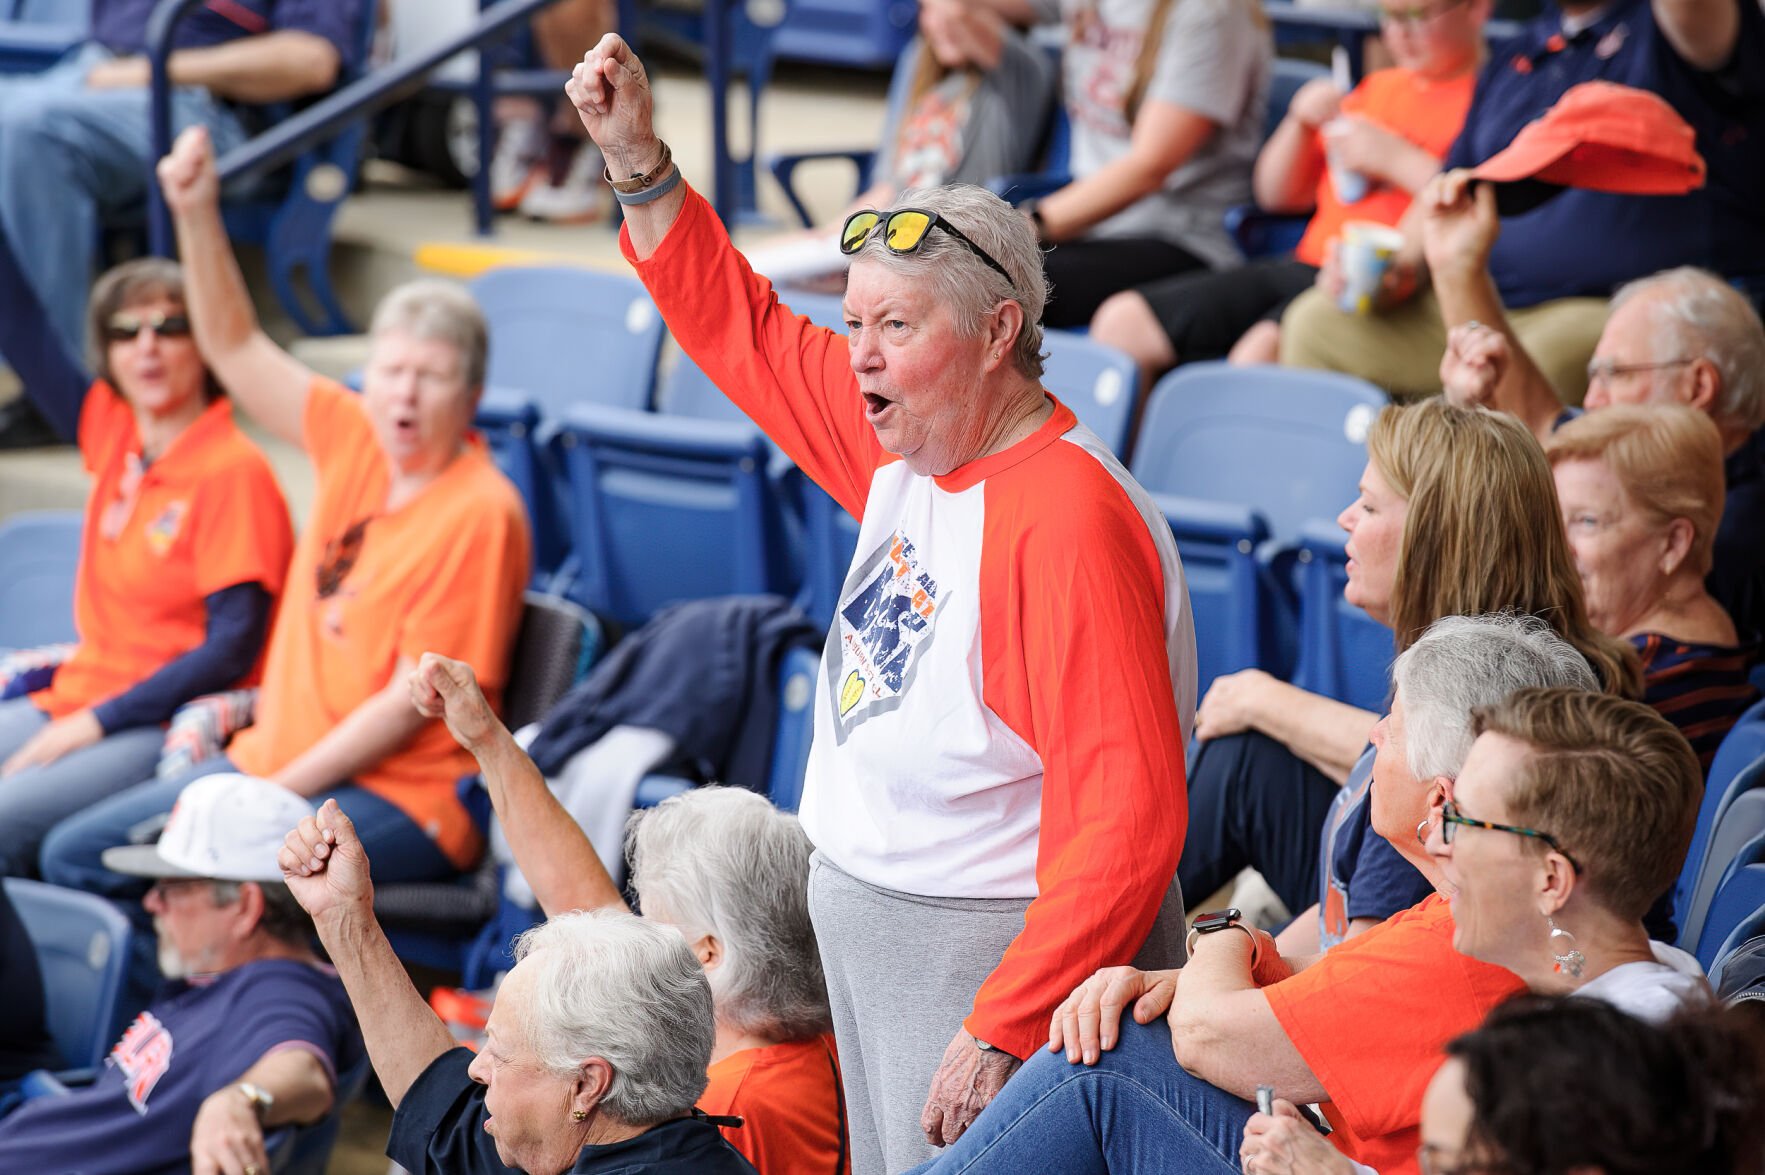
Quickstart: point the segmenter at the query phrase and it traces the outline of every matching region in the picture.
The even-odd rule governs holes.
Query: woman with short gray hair
[[[794,316],[736,251],[706,201],[691,192],[654,130],[645,69],[622,39],[609,35],[578,66],[568,88],[625,208],[625,250],[682,348],[860,527],[824,652],[801,815],[813,845],[808,894],[845,1075],[855,1172],[896,1172],[955,1140],[1041,1040],[1047,1016],[1064,992],[1098,965],[1181,958],[1181,902],[1172,883],[1187,820],[1183,752],[1195,702],[1194,628],[1181,564],[1165,517],[1104,444],[1041,386],[1039,328],[1048,292],[1031,223],[977,188],[920,190],[888,208],[853,212],[840,235],[851,264],[844,301],[845,337]]]

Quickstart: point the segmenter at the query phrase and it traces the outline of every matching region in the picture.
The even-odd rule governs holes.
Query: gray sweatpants
[[[879,888],[847,875],[817,851],[810,860],[809,903],[829,993],[847,1105],[853,1175],[887,1175],[919,1164],[937,1153],[924,1139],[919,1123],[932,1078],[946,1049],[972,1007],[974,995],[1022,928],[1029,899],[961,899],[922,897]],[[1185,933],[1182,899],[1174,878],[1153,929],[1133,964],[1145,968],[1170,968],[1182,964]],[[1068,993],[1048,992],[1049,1013]]]

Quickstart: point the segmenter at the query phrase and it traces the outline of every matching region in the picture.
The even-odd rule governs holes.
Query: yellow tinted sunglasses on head
[[[900,255],[913,253],[920,248],[931,228],[938,228],[957,241],[1004,278],[1014,291],[1015,285],[1010,274],[1000,263],[963,234],[938,213],[918,208],[900,208],[885,215],[873,209],[860,210],[848,216],[840,236],[840,246],[842,254],[851,255],[859,251],[878,227],[882,228],[884,245],[890,252]]]

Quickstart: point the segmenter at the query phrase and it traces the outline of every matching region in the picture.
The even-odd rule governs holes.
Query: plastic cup
[[[1324,125],[1321,132],[1325,150],[1326,163],[1331,182],[1339,201],[1346,205],[1354,204],[1365,198],[1371,186],[1366,176],[1339,163],[1331,146],[1332,140],[1340,136],[1344,127],[1342,119],[1334,119]]]
[[[1338,306],[1345,312],[1360,315],[1370,314],[1383,278],[1404,243],[1402,233],[1388,226],[1364,221],[1350,221],[1344,224],[1338,250],[1338,260],[1344,283]]]

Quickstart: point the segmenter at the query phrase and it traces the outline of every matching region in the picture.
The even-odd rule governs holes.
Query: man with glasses
[[[0,1171],[77,1172],[87,1175],[269,1175],[265,1135],[321,1119],[334,1105],[338,1073],[361,1055],[353,1017],[339,980],[312,952],[312,925],[283,883],[276,857],[287,831],[314,811],[305,800],[267,781],[233,775],[209,775],[186,786],[156,845],[120,845],[104,855],[108,868],[155,880],[142,905],[153,923],[165,984],[121,1036],[91,1084],[62,1095],[31,1099],[0,1122]]]
[[[1572,189],[1507,222],[1487,266],[1502,303],[1514,310],[1514,329],[1567,402],[1580,401],[1586,360],[1604,319],[1604,300],[1616,286],[1672,266],[1692,263],[1733,278],[1765,275],[1765,41],[1765,16],[1756,0],[1561,0],[1512,40],[1492,46],[1462,132],[1444,162],[1445,171],[1473,167],[1499,153],[1575,85],[1592,81],[1617,83],[1659,95],[1692,127],[1708,172],[1706,185],[1683,196],[1633,196]],[[1391,269],[1382,299],[1371,316],[1345,315],[1317,288],[1298,298],[1283,318],[1281,362],[1355,373],[1400,394],[1431,395],[1447,329],[1477,316],[1449,305],[1431,255],[1424,266],[1420,232],[1422,197],[1405,223],[1408,243]]]

